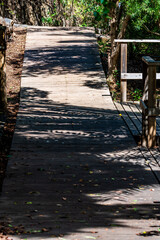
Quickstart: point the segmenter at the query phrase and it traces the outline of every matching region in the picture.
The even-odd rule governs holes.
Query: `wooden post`
[[[125,44],[121,44],[121,73],[127,73],[127,43],[123,43]],[[127,100],[127,80],[121,79],[121,102],[126,102]]]
[[[145,104],[147,107],[147,109],[156,109],[156,68],[157,62],[152,59],[153,58],[148,57],[144,57],[143,60],[143,76],[144,90],[142,99]],[[156,116],[148,116],[148,112],[144,111],[142,114],[142,146],[150,148],[156,147]]]
[[[148,78],[148,108],[156,108],[156,66],[154,65],[149,65]],[[148,116],[148,148],[151,148],[156,146],[156,117],[154,116]]]
[[[6,111],[7,107],[7,101],[6,84],[6,75],[5,58],[6,46],[6,42],[5,35],[6,27],[2,26],[0,26],[0,108],[2,111]]]
[[[143,90],[144,88],[143,93],[142,99],[146,105],[147,107],[148,105],[148,66],[144,61],[143,64]],[[142,143],[141,143],[143,147],[148,147],[148,142],[147,138],[148,134],[148,116],[144,113],[146,112],[142,111]]]

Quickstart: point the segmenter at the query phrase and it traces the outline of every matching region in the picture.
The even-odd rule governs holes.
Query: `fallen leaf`
[[[27,205],[31,205],[33,203],[31,202],[26,202]]]
[[[49,230],[45,228],[42,228],[42,232],[48,232]]]

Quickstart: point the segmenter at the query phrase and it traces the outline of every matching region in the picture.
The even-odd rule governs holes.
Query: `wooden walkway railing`
[[[146,56],[142,58],[143,62],[143,79],[144,87],[143,96],[141,101],[142,115],[142,146],[150,148],[155,147],[156,147],[156,116],[160,116],[160,110],[157,103],[156,96],[156,67],[160,65],[160,61],[156,61],[150,57]]]
[[[142,134],[141,143],[143,147],[152,148],[156,147],[156,117],[160,115],[160,110],[159,106],[160,100],[159,102],[156,98],[156,80],[160,78],[160,73],[156,73],[156,70],[157,66],[160,66],[160,61],[156,61],[150,57],[146,56],[142,58],[143,64],[143,73],[127,73],[127,43],[160,43],[160,40],[154,40],[150,39],[142,40],[120,39],[116,39],[115,42],[121,44],[121,80],[121,103],[123,103],[127,102],[127,81],[130,80],[143,80],[144,88],[143,96],[140,105],[142,109]]]
[[[121,102],[126,102],[127,100],[127,81],[130,80],[143,80],[142,73],[127,73],[127,44],[130,43],[160,43],[160,40],[147,39],[143,40],[139,39],[136,40],[132,39],[115,39],[115,42],[121,44],[121,72],[120,76],[121,86]],[[157,73],[156,78],[159,79],[160,79],[160,73]]]

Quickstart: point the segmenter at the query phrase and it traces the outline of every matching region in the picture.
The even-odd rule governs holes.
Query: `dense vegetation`
[[[117,71],[118,60],[119,56],[120,46],[114,43],[114,39],[119,38],[143,39],[147,38],[159,38],[160,34],[159,32],[160,20],[160,0],[91,0],[53,0],[53,12],[48,11],[48,16],[42,18],[43,24],[46,24],[60,26],[91,26],[95,27],[96,31],[99,31],[103,34],[109,35],[109,41],[105,43],[104,49],[108,55],[108,71],[110,79],[114,78]],[[130,52],[132,56],[136,57],[137,53],[143,54],[147,54],[154,53],[154,49],[157,49],[157,47],[152,45],[142,44],[144,45],[136,45],[132,44],[130,47]]]

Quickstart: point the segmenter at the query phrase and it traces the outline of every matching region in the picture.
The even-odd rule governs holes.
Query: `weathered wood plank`
[[[126,112],[133,123],[136,127],[139,133],[139,135],[140,135],[142,131],[142,127],[141,123],[137,118],[135,114],[133,113],[131,109],[128,105],[129,104],[122,104],[123,107]]]
[[[152,58],[149,56],[145,56],[141,58],[143,59],[142,60],[148,65],[160,66],[160,61],[156,61]]]
[[[146,148],[147,149],[141,148],[140,149],[140,150],[144,157],[146,161],[145,161],[149,168],[153,171],[155,176],[158,180],[159,182],[160,180],[160,176],[159,167],[157,163],[157,159],[155,157],[154,159],[154,154],[156,150],[152,149],[153,150],[149,150]]]
[[[119,111],[122,115],[122,116],[124,119],[124,120],[129,128],[133,135],[141,135],[137,132],[135,132],[135,127],[136,123],[134,122],[134,124],[133,125],[133,121],[135,121],[135,119],[136,118],[131,118],[131,114],[130,116],[126,111],[124,114],[124,109],[120,103],[115,103],[116,106]],[[142,110],[139,103],[136,104],[132,102],[129,102],[122,105],[124,106],[128,105],[133,113],[134,113],[136,117],[139,121],[142,126]],[[156,119],[157,124],[156,129],[156,136],[160,136],[160,119],[158,116]],[[159,158],[160,160],[160,157]]]
[[[160,167],[160,154],[159,149],[151,149],[150,151],[152,155],[159,167]],[[159,180],[160,180],[160,179],[159,178]]]
[[[127,114],[124,110],[121,104],[122,103],[114,102],[117,109],[122,116],[122,117],[126,123],[131,132],[133,136],[135,136],[139,135],[139,132],[136,127],[132,120],[129,118]]]
[[[160,43],[160,40],[154,39],[115,39],[114,41],[117,43]]]
[[[142,80],[143,78],[142,73],[121,73],[121,79],[126,80]],[[160,73],[156,73],[156,79],[159,80],[160,80]]]
[[[142,115],[139,111],[136,105],[138,104],[130,103],[129,102],[130,109],[131,107],[132,113],[133,111],[139,121],[142,123]]]

